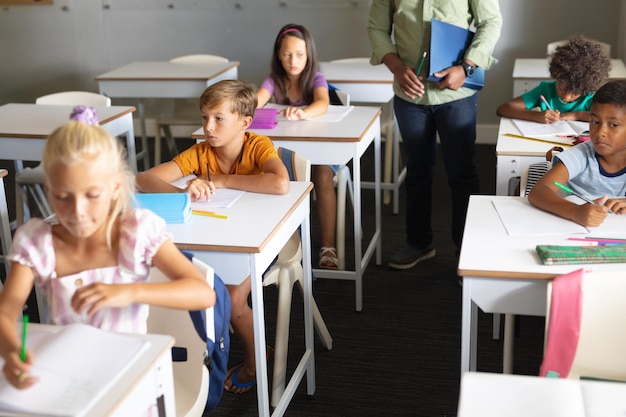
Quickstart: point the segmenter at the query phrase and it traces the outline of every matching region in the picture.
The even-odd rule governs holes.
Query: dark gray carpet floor
[[[355,312],[354,282],[318,278],[314,283],[314,296],[334,341],[332,351],[325,350],[316,335],[315,341],[316,393],[310,398],[306,393],[306,381],[300,385],[286,413],[289,417],[370,416],[410,416],[439,417],[456,415],[459,389],[461,307],[461,287],[456,271],[458,262],[450,235],[450,200],[445,173],[439,159],[435,190],[433,223],[437,256],[406,271],[392,271],[385,265],[389,256],[404,243],[404,208],[402,195],[400,213],[394,216],[391,205],[383,205],[382,224],[382,242],[383,264],[379,266],[371,263],[365,272],[363,312]],[[521,317],[518,321],[514,360],[515,373],[537,375],[541,358],[543,339],[543,318]],[[479,319],[478,371],[501,372],[502,342],[491,338],[492,316],[480,312]],[[257,414],[255,390],[243,395],[225,393],[219,407],[206,416],[253,416]],[[293,296],[288,372],[292,371],[303,349],[301,296],[296,289]],[[482,194],[493,194],[495,190],[495,147],[491,145],[477,145],[477,155]],[[269,344],[273,342],[276,308],[276,287],[267,287],[265,293],[267,337]],[[363,191],[364,236],[370,236],[373,226],[373,191]],[[242,356],[237,340],[232,338],[230,366],[242,361]],[[312,217],[313,261],[317,263],[317,240],[316,217]],[[371,176],[373,158],[370,151],[364,158],[364,175]],[[14,206],[12,175],[6,179],[11,214]],[[351,234],[347,232],[347,254],[352,250]],[[12,168],[12,161],[0,161],[0,167]]]

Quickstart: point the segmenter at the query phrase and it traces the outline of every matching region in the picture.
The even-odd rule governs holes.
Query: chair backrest
[[[546,173],[550,170],[551,166],[551,162],[546,161],[532,164],[527,168],[523,170],[520,179],[520,196],[527,197],[531,190],[543,176]]]
[[[198,63],[225,63],[229,61],[228,58],[216,55],[206,54],[194,54],[190,55],[186,55],[177,57],[170,59],[170,62],[175,63],[191,63],[189,64]]]
[[[290,181],[310,181],[311,171],[311,164],[309,160],[303,156],[285,148],[280,147],[276,149],[279,156],[287,168],[290,175]]]
[[[36,104],[47,105],[75,105],[98,106],[111,106],[111,100],[109,97],[96,93],[84,91],[65,91],[42,96],[37,98],[35,102]]]
[[[173,366],[174,382],[175,388],[177,416],[201,416],[206,406],[209,392],[209,374],[204,362],[208,344],[198,335],[188,311],[155,306],[151,306],[148,322],[148,333],[169,334],[175,338],[175,348],[186,348],[186,361],[174,361]],[[193,263],[205,276],[210,285],[214,286],[214,272],[212,268],[194,257]],[[214,339],[213,318],[213,307],[205,310],[206,316],[207,334]],[[168,278],[157,268],[151,268],[150,282],[167,282]]]
[[[547,375],[552,371],[562,378],[578,379],[584,377],[612,380],[626,381],[626,335],[622,323],[626,316],[626,271],[587,271],[582,269],[557,277],[549,286],[546,326],[546,347],[540,375]]]
[[[547,44],[547,56],[550,57],[555,51],[557,47],[565,45],[570,41],[567,40],[562,40],[553,42]],[[610,58],[611,54],[611,45],[603,42],[597,42],[601,45],[602,51],[606,56]]]

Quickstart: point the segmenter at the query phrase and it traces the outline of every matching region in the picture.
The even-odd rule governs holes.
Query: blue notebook
[[[431,39],[430,50],[430,64],[428,80],[438,82],[442,78],[435,77],[433,74],[454,65],[462,59],[466,50],[472,42],[474,32],[464,28],[434,19],[432,19]],[[473,77],[467,78],[464,87],[468,87],[477,90],[484,88],[484,69],[478,67]]]
[[[135,193],[136,203],[135,207],[149,209],[161,217],[168,223],[185,223],[192,217],[190,196],[186,193]]]

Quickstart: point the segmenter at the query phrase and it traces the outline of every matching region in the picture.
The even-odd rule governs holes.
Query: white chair
[[[191,137],[191,133],[200,125],[201,121],[198,106],[198,100],[202,91],[198,92],[198,99],[177,99],[173,100],[173,108],[170,114],[161,115],[156,119],[155,146],[155,164],[161,163],[161,132],[163,132],[166,144],[171,155],[177,155],[179,152],[170,126],[190,126],[190,131],[187,137]],[[173,63],[189,64],[191,65],[201,63],[217,63],[228,62],[227,58],[215,55],[207,54],[192,54],[169,59]]]
[[[622,271],[586,271],[582,269],[558,277],[548,284],[545,351],[540,373],[543,377],[551,374],[563,378],[577,379],[586,377],[622,381],[626,381],[626,333],[623,328],[623,322],[626,317],[626,268]]]
[[[176,417],[201,417],[205,409],[209,391],[209,372],[204,362],[207,351],[207,342],[202,340],[196,331],[188,311],[161,307],[151,306],[148,322],[148,333],[167,334],[175,337],[175,346],[187,349],[187,361],[173,362],[173,373],[176,408]],[[213,288],[214,278],[214,272],[212,268],[196,258],[193,258],[193,263],[205,276],[209,283]],[[212,315],[212,308],[208,308],[206,311],[207,337],[215,338]],[[150,276],[150,282],[167,282],[168,278],[157,268],[152,268]]]
[[[42,166],[40,164],[33,168],[26,168],[20,171],[16,172],[15,180],[16,188],[16,215],[17,225],[20,225],[30,217],[28,198],[30,195],[43,218],[52,214],[52,210],[49,205],[43,189],[44,177]],[[111,98],[96,93],[84,91],[66,91],[51,94],[39,97],[35,101],[37,105],[77,105],[100,106],[111,106]]]
[[[298,282],[298,288],[303,292],[303,281],[302,254],[300,235],[299,229],[292,236],[280,252],[276,262],[264,273],[263,286],[276,285],[279,292],[278,301],[272,386],[272,406],[276,406],[285,389],[287,357],[289,336],[289,327],[293,285]],[[325,348],[332,350],[332,339],[314,299],[312,299],[312,305],[314,326]],[[310,162],[305,158],[293,153],[294,181],[308,181],[310,177]],[[281,156],[284,150],[280,147],[278,151]]]
[[[570,41],[567,40],[562,40],[553,42],[547,44],[547,49],[546,53],[549,58],[555,51],[557,47],[565,45]],[[603,42],[597,42],[601,45],[603,53],[608,57],[612,56],[611,55],[611,45]]]

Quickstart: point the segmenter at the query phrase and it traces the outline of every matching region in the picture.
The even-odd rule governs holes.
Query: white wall
[[[239,78],[258,84],[267,73],[273,40],[279,28],[289,22],[303,24],[310,29],[315,39],[321,60],[370,55],[370,49],[366,34],[369,0],[57,0],[51,6],[16,6],[0,8],[0,105],[9,102],[32,102],[37,96],[61,90],[73,89],[98,90],[94,78],[99,74],[135,60],[167,60],[175,56],[194,53],[209,53],[222,55],[241,62]],[[626,46],[617,41],[625,30],[621,24],[624,0],[603,0],[593,3],[586,0],[500,0],[504,21],[503,33],[495,52],[501,63],[487,73],[487,86],[479,95],[479,124],[496,125],[495,107],[512,96],[512,70],[515,57],[529,58],[543,56],[548,42],[580,33],[613,45],[614,57],[623,58]]]

